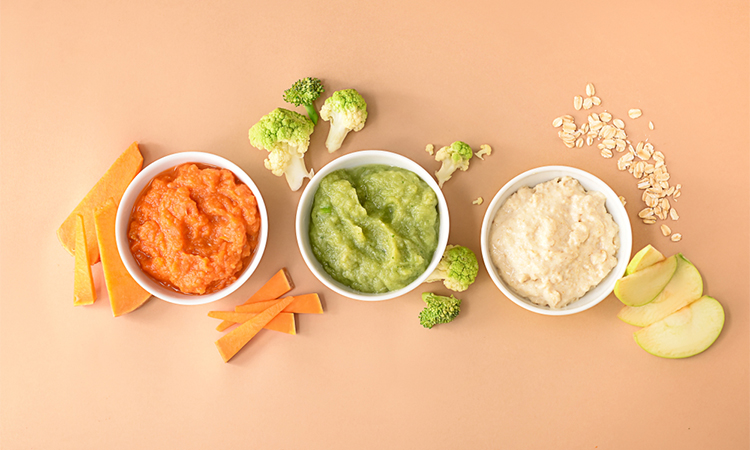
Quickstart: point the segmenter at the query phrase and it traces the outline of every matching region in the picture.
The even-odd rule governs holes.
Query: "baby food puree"
[[[439,219],[436,194],[419,176],[405,169],[382,165],[365,165],[359,167],[335,171],[323,178],[314,197],[309,232],[312,251],[327,273],[338,282],[364,293],[384,293],[405,287],[421,275],[429,265],[438,242]]]
[[[260,218],[256,199],[248,186],[238,181],[231,171],[212,167],[201,168],[194,164],[184,164],[158,175],[144,191],[135,205],[131,216],[128,236],[132,253],[140,266],[147,274],[164,285],[187,294],[201,294],[215,292],[233,283],[244,269],[258,244]]]

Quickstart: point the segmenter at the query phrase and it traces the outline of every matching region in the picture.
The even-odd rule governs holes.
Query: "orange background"
[[[231,448],[296,449],[507,448],[550,449],[747,449],[749,445],[749,252],[749,8],[746,1],[716,2],[344,2],[4,1],[0,7],[1,90],[0,202],[0,449]],[[654,227],[633,220],[635,250],[650,242],[664,253],[682,252],[702,271],[706,292],[724,304],[727,318],[723,333],[709,351],[687,360],[653,358],[633,342],[633,328],[615,318],[621,304],[612,296],[591,310],[569,317],[546,317],[522,310],[497,291],[482,266],[477,283],[461,296],[465,304],[456,322],[426,331],[418,323],[421,290],[447,291],[435,283],[396,300],[370,304],[336,296],[313,278],[296,248],[293,219],[299,195],[262,167],[264,153],[249,146],[246,131],[262,115],[283,104],[281,94],[297,77],[322,77],[329,92],[355,86],[368,101],[370,117],[363,131],[350,134],[340,152],[330,156],[323,146],[329,124],[319,123],[306,161],[316,169],[338,156],[360,149],[386,149],[409,156],[432,172],[438,165],[423,150],[426,143],[442,146],[460,138],[475,147],[489,142],[496,152],[445,184],[452,222],[451,241],[479,250],[478,232],[487,203],[503,184],[521,171],[546,164],[567,164],[592,172],[628,199],[631,218],[642,208],[635,180],[592,147],[566,150],[551,125],[552,118],[573,111],[571,99],[593,81],[606,109],[625,119],[631,140],[648,138],[665,154],[673,182],[685,186],[676,206],[682,218],[671,226],[685,238],[672,244]],[[242,166],[258,184],[269,206],[271,230],[268,248],[254,277],[232,296],[209,306],[182,307],[154,299],[132,314],[112,319],[98,265],[94,268],[100,300],[91,307],[72,307],[73,259],[58,243],[54,231],[117,156],[134,140],[140,141],[146,163],[176,151],[212,151]],[[325,315],[299,317],[297,337],[263,331],[228,364],[222,363],[213,343],[220,335],[207,311],[233,308],[281,267],[288,267],[301,293],[316,290],[324,298]],[[634,122],[624,116],[633,107],[643,108],[644,117]],[[478,195],[488,200],[482,207],[470,204]]]

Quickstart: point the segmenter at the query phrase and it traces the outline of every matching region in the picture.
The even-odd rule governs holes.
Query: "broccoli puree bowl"
[[[436,182],[421,166],[406,157],[386,151],[366,150],[348,154],[329,163],[316,174],[305,189],[298,205],[296,219],[296,234],[300,251],[307,266],[322,283],[335,292],[353,299],[368,301],[388,300],[402,295],[418,287],[436,267],[446,247],[449,231],[449,216],[446,202]]]

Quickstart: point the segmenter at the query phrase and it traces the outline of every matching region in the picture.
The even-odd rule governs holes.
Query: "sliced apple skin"
[[[725,319],[724,311],[720,303],[710,296],[703,296],[698,300],[657,322],[634,333],[634,337],[637,344],[650,354],[661,357],[674,359],[691,357],[702,352],[712,345],[721,333]]]
[[[631,325],[645,327],[663,319],[678,310],[686,306],[701,297],[703,290],[703,282],[700,274],[693,264],[681,254],[677,254],[677,268],[673,277],[661,293],[651,302],[643,306],[637,307],[624,306],[618,314],[618,318]]]
[[[677,257],[674,255],[663,261],[650,266],[622,278],[618,279],[615,285],[614,292],[618,299],[627,306],[642,306],[654,300],[663,290],[668,284],[672,278],[677,268]]]
[[[664,260],[665,260],[665,256],[649,244],[634,255],[627,267],[625,271],[625,276],[629,275],[638,271],[644,269]]]

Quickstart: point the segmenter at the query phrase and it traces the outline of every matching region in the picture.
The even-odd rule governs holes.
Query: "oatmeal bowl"
[[[600,179],[582,170],[564,166],[546,166],[527,171],[513,178],[499,190],[487,208],[481,228],[481,250],[484,263],[493,282],[513,302],[530,311],[547,315],[569,315],[589,309],[599,303],[611,293],[617,279],[623,275],[631,253],[632,233],[627,212],[614,191]]]
[[[116,243],[124,266],[136,282],[152,295],[172,303],[187,305],[197,305],[212,302],[228,296],[248,280],[259,264],[266,245],[268,232],[268,216],[261,193],[250,177],[239,167],[222,157],[209,153],[192,151],[173,154],[155,161],[144,168],[129,185],[119,204],[116,221]]]

